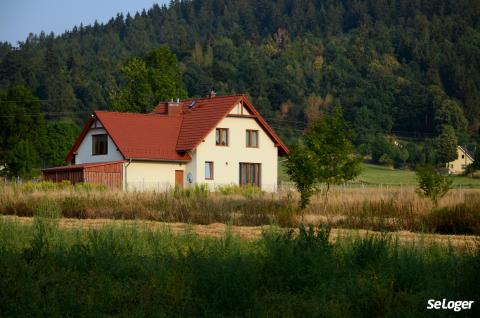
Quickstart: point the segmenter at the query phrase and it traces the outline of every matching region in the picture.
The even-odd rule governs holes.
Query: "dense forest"
[[[83,123],[92,109],[111,109],[113,93],[125,85],[121,70],[123,65],[133,58],[145,58],[150,51],[166,45],[177,57],[187,95],[193,97],[204,96],[213,85],[219,94],[246,93],[258,109],[287,142],[292,142],[327,109],[339,105],[356,133],[355,142],[359,151],[377,161],[381,159],[407,163],[434,161],[435,139],[444,131],[453,132],[460,143],[473,150],[478,142],[480,118],[480,2],[476,0],[198,0],[194,1],[171,1],[168,6],[155,5],[150,9],[134,15],[119,15],[104,24],[80,25],[63,34],[32,34],[15,48],[10,43],[0,43],[0,102],[3,113],[15,114],[16,99],[8,95],[30,94],[45,118],[46,126],[42,133],[47,141],[61,134],[65,143],[70,143],[75,130]],[[39,154],[41,166],[61,163],[58,153]],[[0,154],[6,154],[13,143],[5,131],[0,138]],[[31,150],[44,148],[18,135],[19,140],[29,141]],[[391,139],[397,139],[406,146],[401,149],[396,149]],[[23,105],[23,115],[29,117],[28,105]],[[17,117],[4,115],[2,122]]]

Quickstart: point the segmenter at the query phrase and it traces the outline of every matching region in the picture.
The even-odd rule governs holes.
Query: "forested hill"
[[[120,66],[133,57],[143,57],[149,50],[168,45],[181,63],[184,84],[189,96],[204,96],[213,84],[219,94],[246,92],[272,125],[287,139],[297,136],[307,122],[315,119],[324,107],[336,104],[343,106],[345,116],[357,131],[357,143],[377,132],[392,132],[399,135],[436,136],[443,124],[450,124],[461,138],[470,139],[478,134],[480,116],[480,4],[478,0],[232,0],[201,0],[195,1],[172,1],[169,6],[155,6],[134,16],[117,16],[105,24],[81,25],[61,35],[32,35],[15,50],[7,42],[0,45],[0,91],[16,85],[23,85],[39,98],[48,120],[71,116],[81,123],[91,109],[109,109],[109,96],[121,83]]]

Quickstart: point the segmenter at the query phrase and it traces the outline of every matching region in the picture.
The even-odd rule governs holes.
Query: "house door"
[[[175,186],[181,189],[183,189],[184,171],[182,170],[175,170]]]

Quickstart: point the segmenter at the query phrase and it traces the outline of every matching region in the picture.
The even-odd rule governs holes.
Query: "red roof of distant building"
[[[216,126],[222,119],[226,117],[234,106],[241,101],[246,109],[247,108],[253,118],[262,126],[278,148],[280,155],[286,154],[289,150],[261,116],[243,95],[221,96],[208,98],[182,100],[176,105],[181,108],[172,115],[168,115],[168,103],[162,102],[149,114],[140,114],[113,112],[98,111],[94,113],[85,126],[81,134],[65,159],[70,162],[81,143],[94,121],[98,119],[114,142],[125,159],[136,159],[174,161],[189,161],[191,156],[186,152],[195,149],[198,145]]]

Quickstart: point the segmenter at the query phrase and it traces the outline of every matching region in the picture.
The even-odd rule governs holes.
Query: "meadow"
[[[355,185],[362,184],[368,186],[374,186],[378,187],[387,186],[402,186],[411,187],[417,185],[417,180],[415,172],[413,170],[405,169],[395,169],[388,167],[366,163],[361,163],[361,174],[350,184]],[[473,178],[467,176],[460,175],[456,176],[452,176],[454,188],[480,188],[480,177],[477,176]],[[284,166],[280,162],[278,169],[278,174],[280,182],[286,182],[290,181],[289,177]]]
[[[480,191],[476,189],[453,189],[439,202],[439,206],[435,208],[429,199],[418,196],[413,186],[352,187],[344,186],[332,188],[327,198],[320,194],[315,196],[306,210],[300,212],[297,207],[298,194],[293,191],[285,191],[274,194],[265,193],[256,189],[233,187],[223,187],[218,192],[210,193],[202,186],[182,191],[178,190],[163,192],[129,192],[111,191],[90,185],[73,185],[42,182],[19,185],[0,184],[0,214],[32,217],[40,211],[47,211],[66,218],[144,220],[198,224],[222,223],[243,226],[276,225],[283,227],[296,227],[301,223],[351,229],[361,229],[381,231],[407,231],[446,234],[480,234]]]
[[[58,228],[58,220],[50,215],[38,215],[29,226],[0,217],[0,317],[46,316],[50,317],[77,316],[168,317],[172,316],[217,317],[376,317],[380,316],[391,317],[453,316],[452,310],[432,312],[426,309],[428,299],[479,300],[479,271],[480,259],[479,248],[461,251],[447,246],[424,245],[420,242],[412,245],[399,244],[395,236],[339,237],[334,244],[329,241],[329,228],[300,227],[297,232],[273,228],[265,232],[259,240],[242,240],[228,231],[219,239],[199,237],[186,230],[183,234],[176,235],[166,230],[155,230],[137,225],[129,226],[109,226],[96,229]],[[472,310],[461,312],[474,317],[480,310],[475,303]]]

